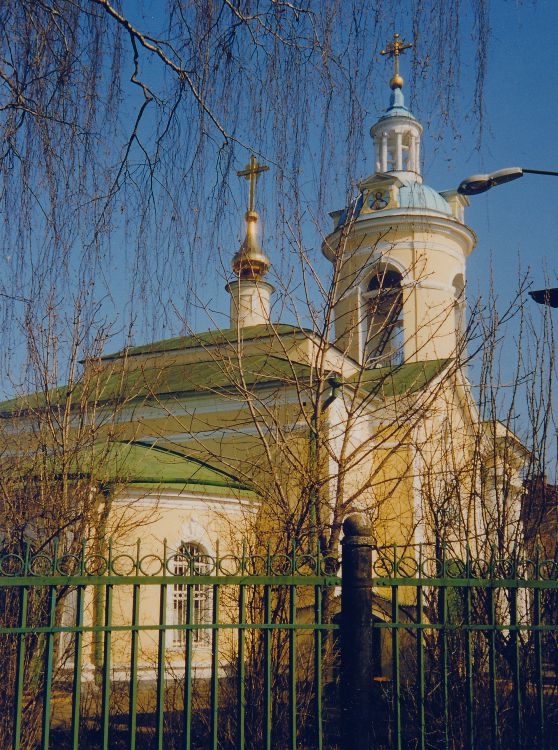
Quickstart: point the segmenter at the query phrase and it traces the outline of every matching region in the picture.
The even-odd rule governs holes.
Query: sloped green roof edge
[[[261,386],[277,383],[283,386],[307,384],[312,377],[313,369],[310,365],[300,362],[293,362],[275,355],[256,354],[243,357],[240,361],[225,357],[190,363],[153,364],[147,367],[122,368],[119,364],[116,369],[103,369],[88,384],[88,393],[83,393],[84,386],[78,383],[72,395],[73,405],[76,409],[83,403],[106,404],[175,397],[191,393],[217,393],[225,389]],[[388,398],[416,392],[425,386],[448,366],[452,359],[438,359],[394,366],[370,369],[349,378],[345,381],[348,385],[358,386],[374,396],[380,396]],[[68,397],[68,387],[62,386],[50,390],[48,397],[43,393],[30,394],[0,403],[0,417],[6,418],[37,409],[44,409],[48,404],[53,407],[64,406]]]
[[[453,360],[448,358],[408,363],[400,365],[370,369],[356,375],[347,381],[352,384],[359,386],[374,396],[379,395],[389,398],[415,393],[423,388],[448,367]]]
[[[257,499],[256,493],[229,473],[202,460],[176,450],[140,441],[129,442],[116,441],[108,443],[99,443],[79,451],[73,458],[69,471],[70,477],[80,477],[89,476],[95,481],[99,483],[156,488],[171,488],[175,490],[231,497],[241,499]],[[51,469],[55,477],[57,470],[55,459]]]
[[[245,490],[249,489],[230,474],[203,461],[176,450],[140,441],[132,442],[113,442],[108,445],[108,450],[102,443],[98,448],[97,457],[104,452],[102,464],[108,478],[122,476],[126,481],[148,483],[173,482],[182,482],[191,484]]]
[[[127,356],[135,356],[145,354],[159,353],[179,350],[221,345],[237,341],[239,332],[237,328],[217,329],[162,340],[146,344],[130,347],[111,354],[105,355],[100,359],[105,360],[117,359]],[[309,334],[308,330],[288,324],[259,324],[252,326],[248,326],[241,329],[241,341],[250,341],[260,338],[268,338],[273,336],[297,333]]]
[[[7,417],[19,414],[21,412],[37,409],[45,408],[47,401],[46,395],[42,392],[38,392],[20,396],[0,402],[0,417]],[[63,404],[69,389],[65,386],[57,386],[48,391],[50,404]]]
[[[149,398],[166,397],[193,392],[198,393],[205,392],[210,393],[244,384],[250,387],[278,382],[285,385],[309,379],[312,371],[311,366],[270,355],[251,355],[241,359],[241,368],[237,361],[224,359],[190,363],[153,365],[149,367],[129,369],[123,376],[121,368],[115,371],[101,371],[89,385],[89,393],[84,399],[82,386],[78,384],[73,394],[73,399],[76,409],[82,401],[99,404]],[[43,392],[16,398],[0,403],[0,417],[7,417],[17,413],[47,407],[47,398]],[[68,397],[68,390],[65,386],[50,390],[48,403],[53,406],[63,405]]]

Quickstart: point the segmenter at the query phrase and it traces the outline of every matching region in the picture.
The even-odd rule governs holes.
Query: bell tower
[[[335,344],[357,361],[373,367],[454,357],[459,355],[464,345],[466,259],[476,244],[475,234],[464,222],[464,210],[469,201],[454,190],[439,192],[424,184],[421,167],[421,139],[423,128],[406,106],[403,93],[404,81],[399,72],[399,56],[411,46],[397,35],[382,53],[394,60],[394,73],[390,81],[391,94],[389,107],[370,130],[374,144],[376,171],[359,184],[359,193],[347,208],[331,213],[335,228],[323,241],[322,250],[326,257],[338,267],[340,280],[335,303]]]

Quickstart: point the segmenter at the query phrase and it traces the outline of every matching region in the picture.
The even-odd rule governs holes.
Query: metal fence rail
[[[529,748],[548,750],[555,747],[558,724],[558,562],[536,556],[531,560],[513,556],[502,561],[493,553],[485,560],[474,558],[466,548],[461,556],[451,556],[443,544],[436,557],[427,547],[375,549],[365,526],[351,521],[345,528],[343,558],[342,663],[351,663],[351,671],[344,676],[346,689],[344,737],[348,738],[346,747],[361,750],[384,748],[494,750]],[[352,652],[355,642],[361,650],[360,663]],[[366,694],[366,700],[355,701],[351,696]],[[356,623],[350,613],[361,612]],[[372,611],[372,628],[368,615]]]
[[[324,601],[341,581],[335,574],[339,561],[293,550],[290,555],[190,556],[185,550],[142,556],[139,544],[135,555],[115,554],[109,546],[106,557],[83,550],[78,555],[62,553],[56,547],[52,555],[5,553],[0,560],[0,596],[5,614],[0,630],[4,645],[3,663],[9,664],[11,683],[4,701],[11,702],[11,723],[5,723],[1,747],[24,748],[173,748],[254,748],[324,746],[323,685],[325,640],[340,626],[323,620]],[[180,650],[172,649],[173,641],[180,643]],[[72,602],[69,622],[67,602]]]
[[[81,748],[271,750],[371,750],[554,748],[558,721],[558,563],[540,559],[474,560],[471,555],[427,554],[426,549],[375,548],[365,527],[349,523],[345,529],[342,578],[338,576],[339,561],[294,549],[287,555],[206,556],[187,549],[163,550],[161,556],[117,553],[108,545],[105,556],[82,549],[69,555],[55,545],[50,554],[6,551],[0,557],[0,653],[4,688],[0,695],[0,748],[13,750]]]

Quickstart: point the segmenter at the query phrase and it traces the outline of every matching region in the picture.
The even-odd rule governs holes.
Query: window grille
[[[173,591],[172,600],[174,625],[188,625],[188,587],[192,598],[191,611],[191,625],[202,625],[211,623],[212,586],[196,583],[187,584],[176,581],[173,585]],[[211,562],[199,544],[191,542],[182,544],[174,559],[174,575],[181,576],[209,575],[211,571]],[[192,631],[192,643],[199,645],[209,645],[211,629],[194,627]],[[173,643],[176,647],[186,644],[186,630],[181,628],[173,631]]]

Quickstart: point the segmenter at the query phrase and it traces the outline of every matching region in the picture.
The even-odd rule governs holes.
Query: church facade
[[[467,335],[465,291],[467,262],[477,239],[463,219],[468,200],[454,190],[438,192],[424,183],[421,168],[421,125],[405,105],[402,77],[395,70],[388,109],[370,129],[376,156],[376,171],[359,184],[359,193],[350,205],[332,213],[333,227],[321,249],[331,264],[331,298],[327,325],[305,328],[272,320],[273,286],[266,279],[271,263],[260,244],[255,197],[256,179],[264,169],[253,157],[242,175],[250,181],[246,237],[232,261],[229,327],[133,347],[86,364],[81,402],[94,399],[99,416],[118,406],[117,417],[100,421],[95,443],[69,469],[95,484],[96,518],[103,517],[103,540],[114,534],[114,544],[128,553],[135,546],[140,528],[142,555],[171,553],[175,574],[190,569],[209,574],[212,558],[237,554],[242,539],[257,550],[267,543],[280,552],[296,539],[327,554],[338,555],[342,520],[355,510],[369,516],[377,545],[393,544],[412,558],[421,544],[430,549],[441,543],[482,551],[494,529],[495,515],[487,511],[504,485],[507,495],[504,533],[512,539],[519,526],[520,471],[526,450],[502,425],[480,422],[464,366]],[[30,424],[43,405],[31,397],[1,405],[5,422]],[[185,624],[184,590],[177,584],[169,590],[167,623]],[[209,617],[207,593],[201,586],[193,606],[198,623]],[[202,670],[209,644],[200,630],[196,654]],[[167,647],[182,658],[184,630]],[[114,605],[124,618],[130,602],[120,601]],[[145,602],[145,612],[157,612],[157,602]]]

